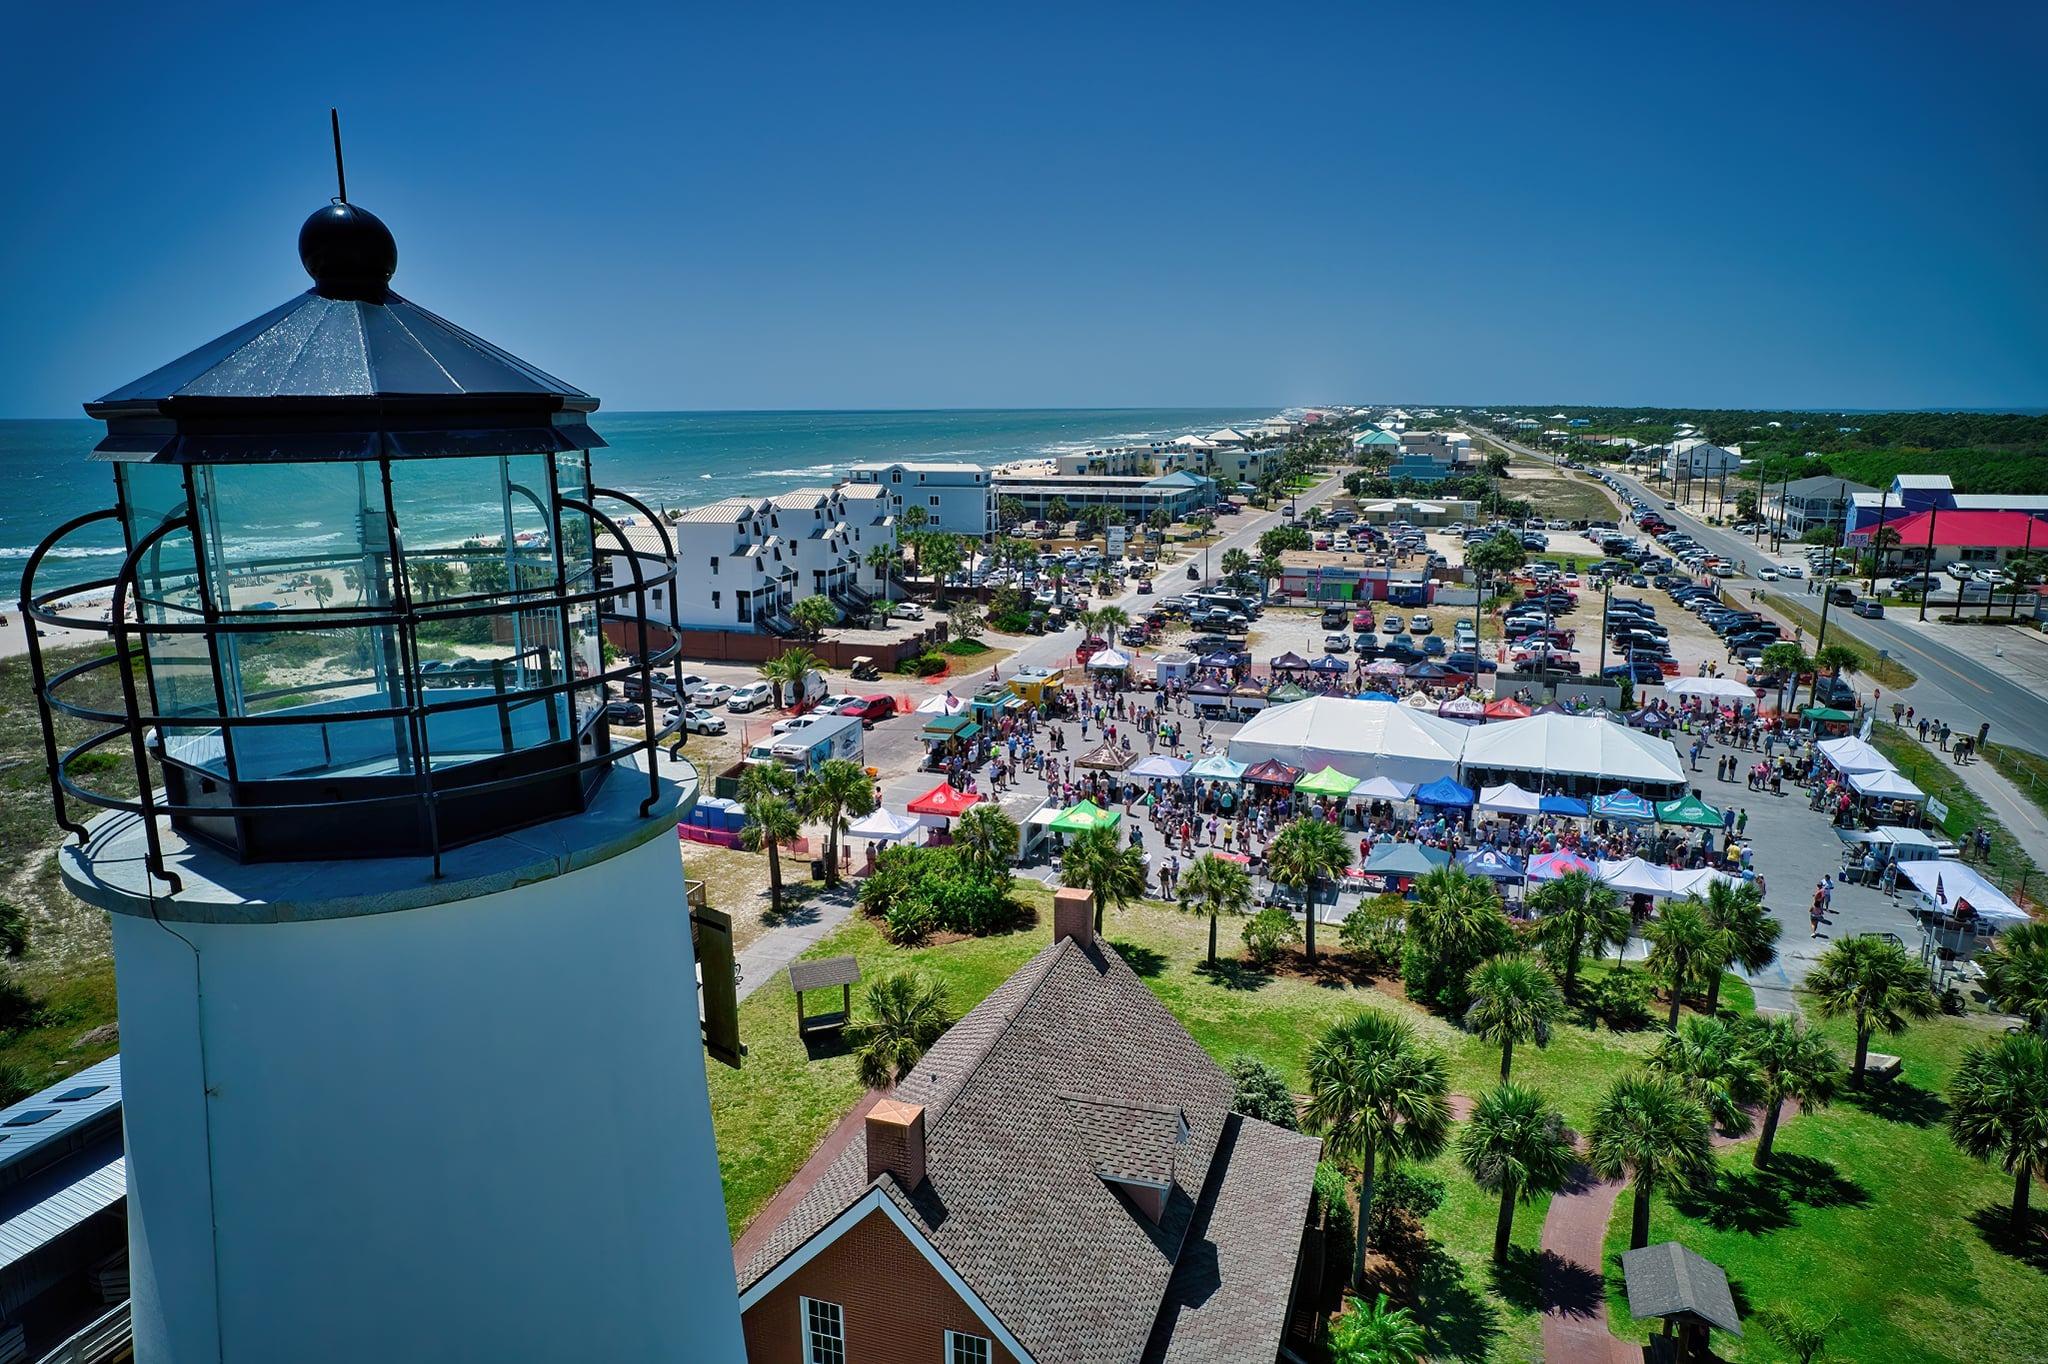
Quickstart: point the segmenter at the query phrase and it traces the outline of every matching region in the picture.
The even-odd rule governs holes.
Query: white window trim
[[[812,1344],[809,1309],[814,1302],[819,1305],[832,1307],[837,1311],[840,1329],[839,1341],[842,1356],[850,1361],[851,1355],[848,1346],[845,1309],[843,1304],[799,1296],[799,1319],[801,1364],[813,1364]]]
[[[991,1338],[947,1329],[944,1333],[944,1351],[941,1364],[954,1364],[954,1350],[956,1340],[969,1340],[978,1341],[989,1347],[987,1353],[990,1364],[994,1364],[994,1350]]]
[[[739,1303],[742,1314],[751,1309],[868,1215],[878,1211],[887,1217],[987,1327],[991,1335],[1020,1364],[1036,1364],[1033,1357],[949,1263],[937,1251],[882,1188],[876,1186],[812,1236],[741,1295]]]

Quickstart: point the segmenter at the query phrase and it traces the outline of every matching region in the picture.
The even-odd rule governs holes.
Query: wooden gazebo
[[[1666,1242],[1625,1252],[1622,1262],[1630,1311],[1635,1319],[1661,1318],[1665,1335],[1652,1343],[1651,1359],[1678,1364],[1709,1360],[1708,1337],[1711,1328],[1742,1336],[1741,1322],[1723,1269],[1676,1242]]]
[[[852,955],[825,959],[797,961],[788,968],[788,977],[796,1000],[799,1037],[840,1032],[850,1020],[851,1002],[851,986],[861,979],[858,962]],[[805,992],[836,987],[843,991],[840,1010],[815,1013],[806,1013]]]

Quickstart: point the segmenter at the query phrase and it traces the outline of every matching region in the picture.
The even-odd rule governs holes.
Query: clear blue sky
[[[2040,64],[2048,27],[2041,5],[1028,5],[681,6],[415,4],[15,6],[1,59],[0,415],[59,415],[299,291],[296,225],[333,191],[325,110],[342,106],[353,197],[392,225],[402,252],[396,288],[624,408],[1250,404],[1357,399],[1914,407],[2048,404],[2048,123]]]

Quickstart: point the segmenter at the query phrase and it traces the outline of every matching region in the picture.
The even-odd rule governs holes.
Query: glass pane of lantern
[[[393,632],[384,626],[250,632],[235,639],[236,682],[244,715],[293,714],[305,723],[238,727],[233,739],[239,779],[248,780],[345,775],[392,775],[412,772],[411,746],[404,716],[351,719],[351,713],[396,709],[393,679],[401,677]]]
[[[408,584],[415,606],[427,606],[450,599],[552,589],[557,574],[547,509],[549,497],[547,455],[455,459],[409,459],[392,463],[392,493],[405,549]]]
[[[573,738],[569,699],[565,694],[532,695],[566,680],[559,611],[551,607],[532,610],[503,610],[441,623],[477,638],[457,660],[425,672],[428,746],[433,766],[439,768]]]
[[[143,641],[155,713],[161,716],[213,716],[219,712],[208,646],[203,634],[145,630]],[[144,625],[203,624],[203,603],[198,585],[191,532],[184,528],[160,538],[138,561],[135,591]],[[117,473],[129,544],[138,544],[168,518],[185,516],[187,508],[183,467],[170,465],[123,464]],[[217,752],[219,740],[211,725],[190,731],[166,726],[164,738],[173,746],[205,737]]]

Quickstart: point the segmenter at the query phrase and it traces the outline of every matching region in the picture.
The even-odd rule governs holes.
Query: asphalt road
[[[1880,707],[1888,713],[1891,701],[1897,699],[1968,733],[1989,721],[1992,736],[2031,746],[2048,730],[2048,700],[1954,648],[1899,620],[1865,620],[1838,609],[1831,609],[1826,620],[1831,638],[1838,631],[1871,648],[1884,650],[1917,675],[1918,682],[1901,692],[1884,691]],[[1662,512],[1708,549],[1754,568],[1766,562],[1798,562],[1803,550],[1787,542],[1784,553],[1770,554],[1768,537],[1761,548],[1752,538],[1707,525],[1696,509],[1683,506]],[[1804,582],[1760,583],[1748,578],[1726,580],[1744,594],[1753,586],[1775,591],[1819,615],[1821,598],[1804,596]],[[1619,482],[1654,507],[1663,509],[1672,495],[1628,475],[1618,474]],[[1553,456],[1498,437],[1489,438],[1542,463],[1555,463]],[[1859,679],[1859,690],[1870,690],[1869,679]]]

